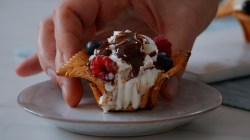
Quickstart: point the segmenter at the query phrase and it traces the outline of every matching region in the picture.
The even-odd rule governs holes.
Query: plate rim
[[[212,106],[206,109],[201,111],[197,111],[183,115],[182,116],[165,118],[154,120],[130,121],[102,121],[86,120],[72,119],[68,119],[60,117],[56,117],[48,114],[44,114],[38,111],[35,111],[30,107],[26,104],[21,101],[21,96],[24,94],[23,91],[28,90],[27,89],[40,84],[48,82],[51,82],[51,80],[48,80],[37,83],[28,87],[27,87],[21,91],[17,97],[17,102],[24,110],[33,115],[36,116],[47,119],[57,121],[71,123],[87,123],[92,124],[96,123],[109,124],[132,124],[151,123],[156,123],[168,121],[172,120],[176,120],[188,118],[198,116],[196,115],[201,115],[216,109],[220,107],[222,103],[222,96],[218,90],[204,83],[200,82],[196,80],[186,79],[181,79],[183,80],[191,82],[197,82],[203,86],[206,86],[210,88],[216,92],[213,93],[216,93],[218,98],[218,102]]]

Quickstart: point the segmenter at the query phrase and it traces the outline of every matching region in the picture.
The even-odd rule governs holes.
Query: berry
[[[170,56],[164,52],[160,52],[159,54],[158,52],[157,61],[159,63],[160,67],[160,69],[164,69],[162,70],[167,71],[173,66],[173,62]]]
[[[156,44],[159,51],[160,52],[164,52],[170,56],[171,56],[172,50],[171,48],[172,46],[171,42],[166,39],[163,35],[161,35],[154,38],[155,45]]]
[[[98,55],[92,59],[90,63],[90,68],[93,76],[97,78],[101,79],[108,82],[113,80],[114,78],[115,72],[116,74],[117,67],[116,63],[113,61],[107,56],[102,55]]]
[[[94,50],[102,45],[102,42],[97,40],[93,40],[89,41],[86,45],[86,50],[88,55],[93,55],[94,54]]]
[[[250,0],[248,0],[244,2],[242,6],[242,9],[245,14],[250,15]]]

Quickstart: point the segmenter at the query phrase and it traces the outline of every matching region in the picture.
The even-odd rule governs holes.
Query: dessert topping
[[[102,42],[97,40],[93,40],[89,41],[86,45],[86,50],[88,55],[93,55],[94,54],[94,50],[102,45]]]
[[[117,56],[118,58],[122,58],[126,63],[131,65],[132,66],[132,70],[131,77],[132,78],[137,76],[140,70],[140,66],[143,66],[143,62],[145,57],[145,54],[142,52],[141,51],[142,44],[139,40],[139,39],[134,38],[136,37],[136,33],[128,32],[122,32],[118,35],[117,35],[114,42],[117,50]]]
[[[170,56],[171,56],[172,50],[171,48],[172,46],[171,42],[166,39],[163,35],[161,35],[154,38],[155,45],[156,44],[159,51],[160,52],[164,52]]]
[[[156,65],[159,69],[161,69],[165,71],[168,71],[173,65],[173,64],[172,60],[170,56],[164,52],[159,52],[161,53],[158,53]]]
[[[88,54],[94,54],[90,60],[90,68],[92,72],[93,76],[109,82],[113,80],[118,66],[116,60],[112,60],[116,57],[122,61],[126,62],[126,64],[131,66],[131,71],[127,76],[127,80],[138,76],[141,67],[149,67],[151,65],[145,63],[145,57],[147,56],[152,58],[146,60],[152,60],[152,66],[154,62],[155,68],[166,71],[170,69],[174,65],[171,58],[172,48],[171,50],[172,45],[165,37],[161,35],[157,37],[153,41],[147,37],[128,31],[124,32],[117,32],[110,38],[106,42],[102,42],[94,40],[89,42],[87,45],[87,50]],[[148,44],[153,44],[149,48]]]
[[[142,44],[140,40],[143,38],[139,39],[141,37],[136,35],[138,34],[131,32],[119,32],[121,33],[117,34],[111,42],[106,42],[102,43],[102,45],[96,49],[96,54],[98,55],[102,55],[109,56],[112,54],[112,50],[116,51],[115,52],[114,56],[115,55],[119,58],[120,58],[128,64],[132,66],[132,70],[131,73],[130,78],[136,77],[138,74],[140,70],[140,66],[143,66],[143,62],[145,57],[145,53],[141,51],[142,47]]]
[[[93,76],[97,78],[99,78],[105,81],[109,82],[113,80],[114,78],[115,72],[116,74],[117,67],[116,63],[115,63],[107,56],[102,55],[98,55],[92,59],[90,63],[90,68]]]

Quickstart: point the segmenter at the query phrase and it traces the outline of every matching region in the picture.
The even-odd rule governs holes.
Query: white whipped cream
[[[115,106],[116,110],[118,110],[123,108],[127,108],[130,104],[132,105],[133,109],[135,109],[139,108],[141,100],[141,98],[143,94],[148,92],[154,84],[158,75],[160,71],[154,67],[153,61],[157,61],[156,60],[157,55],[150,57],[149,54],[154,51],[158,54],[158,50],[156,45],[152,39],[144,35],[140,35],[144,38],[143,41],[143,46],[141,51],[144,51],[146,54],[146,56],[143,63],[144,65],[140,67],[140,70],[138,76],[131,79],[127,79],[127,78],[130,73],[132,69],[132,66],[128,64],[120,58],[118,58],[115,54],[115,47],[111,45],[110,46],[112,53],[109,57],[111,59],[115,62],[117,63],[118,69],[117,74],[116,72],[115,77],[114,81],[116,82],[112,85],[111,82],[106,82],[105,85],[105,90],[112,93],[112,101],[106,103],[107,95],[103,94],[100,99],[98,103],[102,105],[104,111],[108,111],[110,108],[114,108]],[[109,43],[113,42],[115,40],[115,36],[119,34],[120,33],[119,31],[115,31],[111,37],[107,39]],[[94,58],[95,53],[94,55],[90,57],[90,60]],[[127,30],[124,32],[132,32],[128,30]]]

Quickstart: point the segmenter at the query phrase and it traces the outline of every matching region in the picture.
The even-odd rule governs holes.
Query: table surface
[[[16,99],[21,90],[31,85],[48,79],[44,73],[34,76],[25,78],[21,78],[15,75],[15,66],[22,61],[16,54],[17,49],[24,48],[34,48],[37,44],[37,28],[40,20],[51,12],[52,8],[58,1],[46,0],[0,0],[0,64],[1,68],[0,73],[0,122],[0,140],[15,140],[19,139],[32,140],[34,139],[39,140],[62,139],[60,140],[73,139],[96,139],[94,140],[103,139],[126,139],[124,138],[96,137],[83,135],[72,133],[56,127],[43,119],[34,116],[24,111],[17,103]],[[216,110],[206,115],[187,124],[177,128],[171,131],[155,135],[139,137],[129,137],[129,139],[134,139],[138,140],[143,139],[178,139],[184,138],[193,140],[197,139],[210,140],[208,139],[219,140],[229,140],[233,139],[242,140],[250,140],[250,112],[225,106],[221,106]]]

